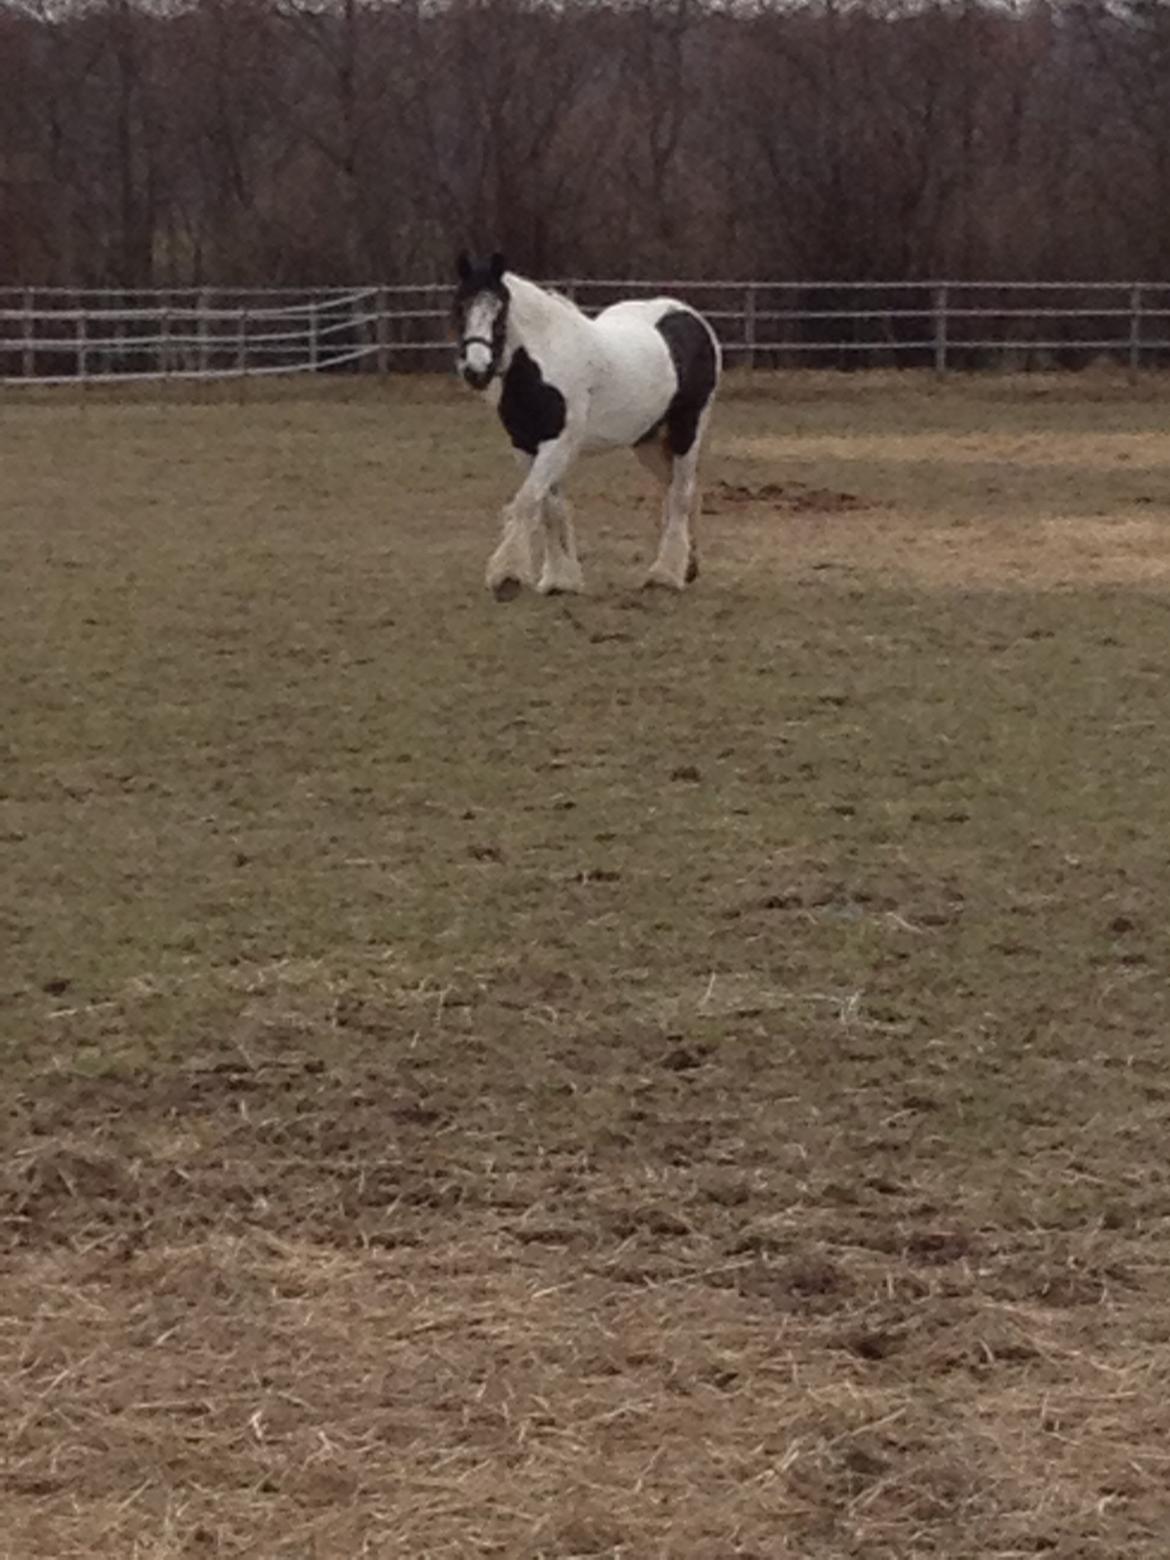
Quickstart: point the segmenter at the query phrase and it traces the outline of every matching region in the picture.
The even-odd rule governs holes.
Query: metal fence
[[[883,283],[570,279],[555,284],[591,313],[621,298],[673,294],[703,310],[720,334],[729,364],[756,367],[831,366],[835,367],[928,366],[940,371],[1005,365],[1026,369],[1076,367],[1103,356],[1135,369],[1170,359],[1170,283],[888,282]],[[4,383],[45,384],[134,379],[192,379],[336,371],[391,372],[449,367],[448,283],[310,290],[185,289],[128,291],[0,288],[0,378]]]

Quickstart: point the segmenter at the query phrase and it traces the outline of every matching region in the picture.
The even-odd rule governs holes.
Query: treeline
[[[306,285],[445,276],[457,245],[502,246],[516,265],[542,275],[813,278],[1158,278],[1170,272],[1170,5],[1164,0],[1088,0],[1078,5],[814,0],[318,0],[0,0],[0,283],[76,286]]]

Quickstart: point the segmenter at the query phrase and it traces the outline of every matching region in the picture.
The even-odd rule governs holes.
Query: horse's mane
[[[540,294],[542,298],[553,303],[576,316],[587,318],[574,300],[556,289],[533,281],[529,278],[516,273],[511,273],[511,279],[518,282]]]
[[[582,314],[583,312],[573,298],[557,289],[546,286],[540,289],[557,302],[575,314]]]

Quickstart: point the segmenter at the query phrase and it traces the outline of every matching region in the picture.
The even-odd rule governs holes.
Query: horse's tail
[[[713,347],[715,363],[715,380],[717,385],[721,376],[723,367],[723,350],[720,338],[711,322],[701,310],[685,304],[680,306],[685,308],[699,321],[706,331]]]

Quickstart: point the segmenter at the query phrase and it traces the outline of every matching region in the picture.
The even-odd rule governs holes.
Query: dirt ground
[[[456,1560],[730,1560],[1164,1560],[1170,1549],[1170,1211],[1167,876],[1170,847],[1170,382],[1088,374],[1065,378],[761,375],[729,384],[707,464],[702,579],[685,597],[641,594],[655,508],[637,464],[617,458],[581,467],[574,488],[590,596],[494,604],[481,577],[514,468],[491,418],[450,384],[430,381],[0,400],[0,1047],[0,1555],[6,1560]]]

